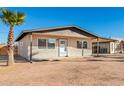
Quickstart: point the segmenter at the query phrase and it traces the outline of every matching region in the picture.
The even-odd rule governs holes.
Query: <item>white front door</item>
[[[67,56],[67,40],[63,39],[59,39],[59,52],[60,56]]]

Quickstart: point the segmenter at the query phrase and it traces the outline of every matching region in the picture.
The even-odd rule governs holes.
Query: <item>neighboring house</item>
[[[0,44],[0,56],[6,56],[7,54],[7,46],[4,44]]]
[[[115,53],[124,53],[124,39],[122,38],[112,38],[118,41],[115,42]]]
[[[0,56],[7,56],[8,55],[8,51],[6,50],[8,50],[7,45],[3,43],[4,44],[0,44]],[[14,43],[14,55],[17,55],[18,51],[17,47]]]
[[[67,57],[87,56],[91,56],[92,54],[92,40],[97,38],[99,37],[87,31],[75,26],[66,26],[64,27],[51,28],[45,29],[38,29],[26,30],[21,33],[16,40],[18,43],[18,54],[23,57],[29,60],[39,60],[47,58],[55,58],[60,56]]]
[[[111,41],[103,41],[99,42],[99,44],[96,43],[98,42],[93,42],[92,44],[92,48],[93,52],[92,50],[93,54],[99,53],[100,54],[110,54],[115,53],[114,47],[115,47],[114,43],[115,45],[115,41],[113,40],[109,40]],[[100,49],[97,49],[98,48]],[[97,53],[97,51],[98,51],[98,52]]]
[[[96,41],[92,43],[94,45],[92,45],[92,49],[93,49],[93,54],[96,54],[97,53],[97,48],[99,48],[98,52],[99,54],[117,54],[117,53],[124,53],[124,39],[121,39],[121,38],[108,38],[108,41],[101,41],[99,42],[99,46]],[[97,47],[98,46],[98,47]]]

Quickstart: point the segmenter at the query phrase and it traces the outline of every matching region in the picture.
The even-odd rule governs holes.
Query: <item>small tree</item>
[[[1,19],[4,24],[10,27],[10,30],[8,36],[8,40],[7,44],[8,48],[8,60],[7,64],[10,65],[12,65],[14,62],[14,50],[13,52],[14,48],[13,45],[14,47],[14,27],[20,25],[24,23],[25,18],[25,14],[20,12],[15,12],[15,13],[9,10],[5,9],[1,9],[2,14],[0,16]]]

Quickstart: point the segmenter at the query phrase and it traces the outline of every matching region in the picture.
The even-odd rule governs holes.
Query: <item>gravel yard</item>
[[[115,55],[111,56],[91,57],[68,58],[63,58],[55,60],[42,61],[30,63],[24,60],[18,58],[16,59],[16,63],[12,66],[5,66],[5,61],[2,59],[0,59],[0,85],[39,85],[44,86],[42,85],[48,86],[46,85],[53,86],[73,86],[80,85],[78,86],[89,85],[124,85],[124,55],[118,55],[114,56]]]

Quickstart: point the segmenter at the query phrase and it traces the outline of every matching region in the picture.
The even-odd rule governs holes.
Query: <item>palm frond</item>
[[[24,23],[25,15],[24,13],[18,12],[16,14],[16,25],[20,25]]]
[[[0,15],[0,17],[3,23],[7,25],[12,25],[11,19],[12,21],[13,12],[5,9],[2,10],[2,15]]]
[[[16,25],[20,25],[24,23],[25,18],[25,14],[20,12],[13,13],[13,12],[9,10],[3,9],[2,11],[2,15],[0,15],[0,19],[1,18],[3,23],[7,25],[15,26]]]

